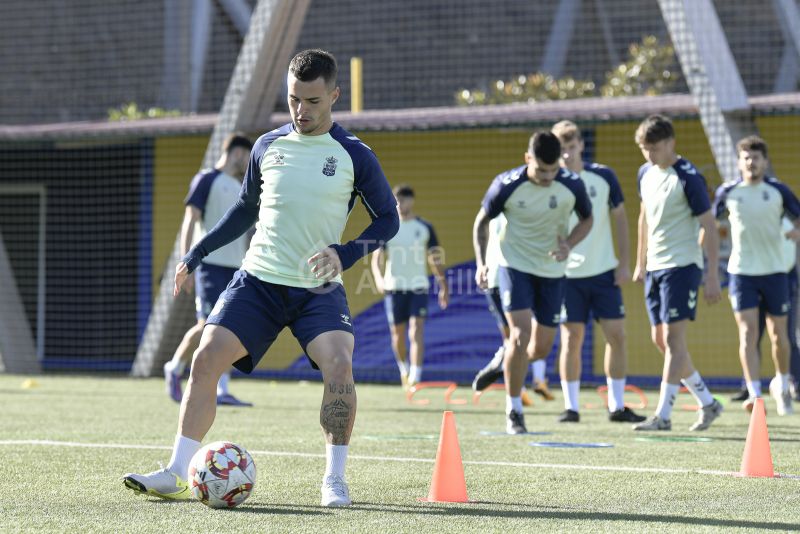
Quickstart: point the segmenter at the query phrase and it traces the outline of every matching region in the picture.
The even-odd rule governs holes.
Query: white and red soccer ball
[[[229,442],[219,441],[203,446],[192,458],[189,469],[189,484],[192,494],[205,505],[214,508],[229,508],[237,506],[246,500],[253,490],[256,480],[256,467],[250,454],[241,446]]]

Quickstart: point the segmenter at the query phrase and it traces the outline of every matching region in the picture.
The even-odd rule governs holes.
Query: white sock
[[[325,476],[333,474],[332,475],[344,476],[349,445],[334,445],[326,443],[326,465]]]
[[[750,398],[757,398],[762,397],[762,387],[760,379],[755,381],[747,381],[747,387],[748,393]]]
[[[416,383],[420,383],[422,372],[422,366],[419,366],[412,364],[409,371],[409,381]]]
[[[523,411],[523,406],[522,401],[520,396],[512,397],[508,395],[506,397],[506,412],[507,414],[513,411],[520,413],[524,412]]]
[[[579,397],[580,381],[565,381],[561,380],[561,385],[564,396],[565,409],[579,412]]]
[[[409,373],[408,364],[404,361],[396,360],[397,365],[401,376],[405,376],[408,377]]]
[[[547,361],[544,359],[534,361],[531,365],[533,377],[534,385],[538,382],[542,382],[545,380],[546,362]]]
[[[619,379],[615,379],[607,376],[608,396],[608,408],[609,412],[613,412],[624,409],[624,394],[626,382],[626,378]]]
[[[782,393],[785,393],[789,391],[790,377],[789,373],[785,374],[776,373],[776,379]]]
[[[201,443],[178,434],[175,439],[171,458],[167,466],[167,470],[181,477],[184,481],[188,480],[188,475],[189,465],[193,456],[201,448]]]
[[[714,399],[699,373],[696,370],[693,374],[686,378],[681,380],[681,381],[695,398],[700,405],[704,407],[709,405],[714,402]]]
[[[221,375],[217,385],[217,395],[219,396],[228,394],[228,387],[230,376],[230,372],[226,372]]]
[[[183,362],[174,358],[167,362],[164,367],[168,371],[172,373],[181,376],[184,372],[187,365]]]
[[[672,409],[679,390],[679,384],[670,384],[663,381],[662,380],[658,406],[657,404],[656,415],[665,420],[670,420]]]

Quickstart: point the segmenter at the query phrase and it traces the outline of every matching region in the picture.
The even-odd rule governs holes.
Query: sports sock
[[[520,413],[524,412],[523,411],[523,406],[522,401],[520,396],[512,397],[508,395],[506,397],[506,412],[507,414],[513,411]]]
[[[779,386],[782,393],[788,392],[790,383],[790,377],[789,373],[785,374],[776,373],[776,380]]]
[[[656,411],[657,416],[664,420],[670,420],[672,409],[679,390],[679,384],[672,384],[662,381],[658,405]]]
[[[408,364],[404,361],[396,360],[398,367],[401,376],[405,376],[408,377],[409,373]]]
[[[230,376],[230,372],[226,372],[221,375],[217,385],[217,396],[226,395],[228,394],[228,387]]]
[[[412,364],[409,371],[409,381],[415,383],[420,382],[422,373],[422,366],[419,366]]]
[[[334,445],[326,443],[326,465],[325,476],[332,474],[340,476],[344,476],[345,468],[348,452],[349,445]]]
[[[610,412],[613,412],[624,409],[624,395],[626,380],[625,378],[615,379],[607,376],[608,396],[608,408]]]
[[[164,367],[167,371],[180,376],[184,373],[186,367],[185,363],[179,360],[178,361],[174,358],[167,362]]]
[[[167,470],[181,477],[184,481],[188,480],[188,475],[189,465],[193,456],[201,448],[201,443],[178,434],[175,439],[171,458],[167,466]]]
[[[760,379],[755,381],[749,381],[746,383],[748,392],[750,398],[755,398],[762,397],[762,387]]]
[[[535,386],[537,382],[542,382],[545,380],[546,362],[545,358],[543,359],[534,361],[531,365],[534,384]]]
[[[564,395],[565,409],[579,412],[579,395],[580,381],[562,381],[561,382],[562,391]]]
[[[681,381],[687,388],[701,406],[705,407],[713,403],[714,399],[699,373],[696,370],[693,374]]]

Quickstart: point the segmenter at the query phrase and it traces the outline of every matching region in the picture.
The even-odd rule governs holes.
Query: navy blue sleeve
[[[434,248],[439,246],[439,242],[436,233],[432,224],[427,221],[423,219],[418,217],[418,221],[424,225],[425,225],[429,232],[429,236],[427,244],[427,249],[430,250]]]
[[[782,196],[784,208],[784,213],[789,219],[794,220],[800,217],[800,202],[796,196],[787,185],[775,179],[768,179],[768,183],[776,187]]]
[[[716,219],[723,219],[727,214],[726,200],[728,194],[735,184],[722,184],[716,189],[713,204],[713,211]]]
[[[624,202],[624,197],[618,178],[615,173],[611,168],[593,163],[590,170],[603,178],[609,186],[609,198],[608,200],[610,208],[615,208]]]
[[[191,182],[189,192],[184,201],[185,206],[192,206],[204,212],[206,204],[213,182],[221,172],[216,169],[211,170],[205,170],[197,173]]]
[[[525,165],[505,172],[495,177],[490,186],[485,194],[481,204],[488,217],[492,219],[496,217],[504,211],[505,202],[516,189],[518,187],[524,183],[527,178],[523,179],[521,175]]]
[[[575,197],[575,205],[573,209],[580,219],[586,219],[592,215],[592,206],[591,201],[587,193],[584,183],[577,174],[563,168],[556,176],[557,181],[569,189]]]
[[[711,206],[705,179],[690,162],[682,159],[672,166],[676,171],[681,182],[691,211],[694,216],[698,216],[710,210]]]
[[[396,201],[386,178],[374,153],[354,136],[347,136],[344,142],[340,141],[350,155],[354,165],[354,191],[347,210],[352,210],[356,197],[360,198],[370,216],[372,221],[368,226],[356,239],[343,244],[329,244],[337,253],[344,269],[348,269],[360,259],[384,244],[396,234],[399,228],[399,217]]]
[[[231,242],[249,230],[257,220],[260,201],[261,183],[261,159],[274,137],[268,138],[269,133],[257,140],[251,152],[250,159],[238,200],[227,212],[222,218],[187,254],[182,260],[187,266],[190,273],[195,270],[203,258],[212,252]]]
[[[646,172],[652,167],[651,163],[647,162],[640,167],[637,174],[637,189],[640,200],[641,198],[641,181]]]

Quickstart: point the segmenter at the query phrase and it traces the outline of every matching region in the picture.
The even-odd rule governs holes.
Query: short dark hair
[[[337,62],[334,56],[329,52],[319,49],[309,49],[300,52],[293,57],[289,65],[289,72],[297,79],[304,82],[310,82],[322,77],[329,88],[333,88],[336,84],[338,69]]]
[[[555,124],[550,130],[559,138],[559,140],[564,143],[568,143],[576,139],[581,142],[582,138],[582,135],[580,130],[574,122],[567,120],[562,120]]]
[[[635,136],[635,141],[639,144],[653,144],[666,139],[671,139],[675,137],[674,127],[670,119],[663,115],[655,114],[649,116],[641,122],[636,131]]]
[[[252,148],[253,145],[250,139],[240,132],[235,132],[228,135],[223,142],[222,147],[223,152],[230,153],[234,149],[238,147],[244,148],[249,152]]]
[[[751,135],[739,140],[736,146],[737,154],[744,150],[749,151],[758,151],[763,154],[764,158],[768,157],[767,143],[760,137],[756,135]]]
[[[528,152],[546,164],[552,164],[558,161],[561,155],[561,145],[557,136],[551,132],[542,130],[534,133],[529,140]]]
[[[395,196],[404,197],[414,198],[415,195],[413,189],[407,184],[399,184],[393,188],[393,193]]]

